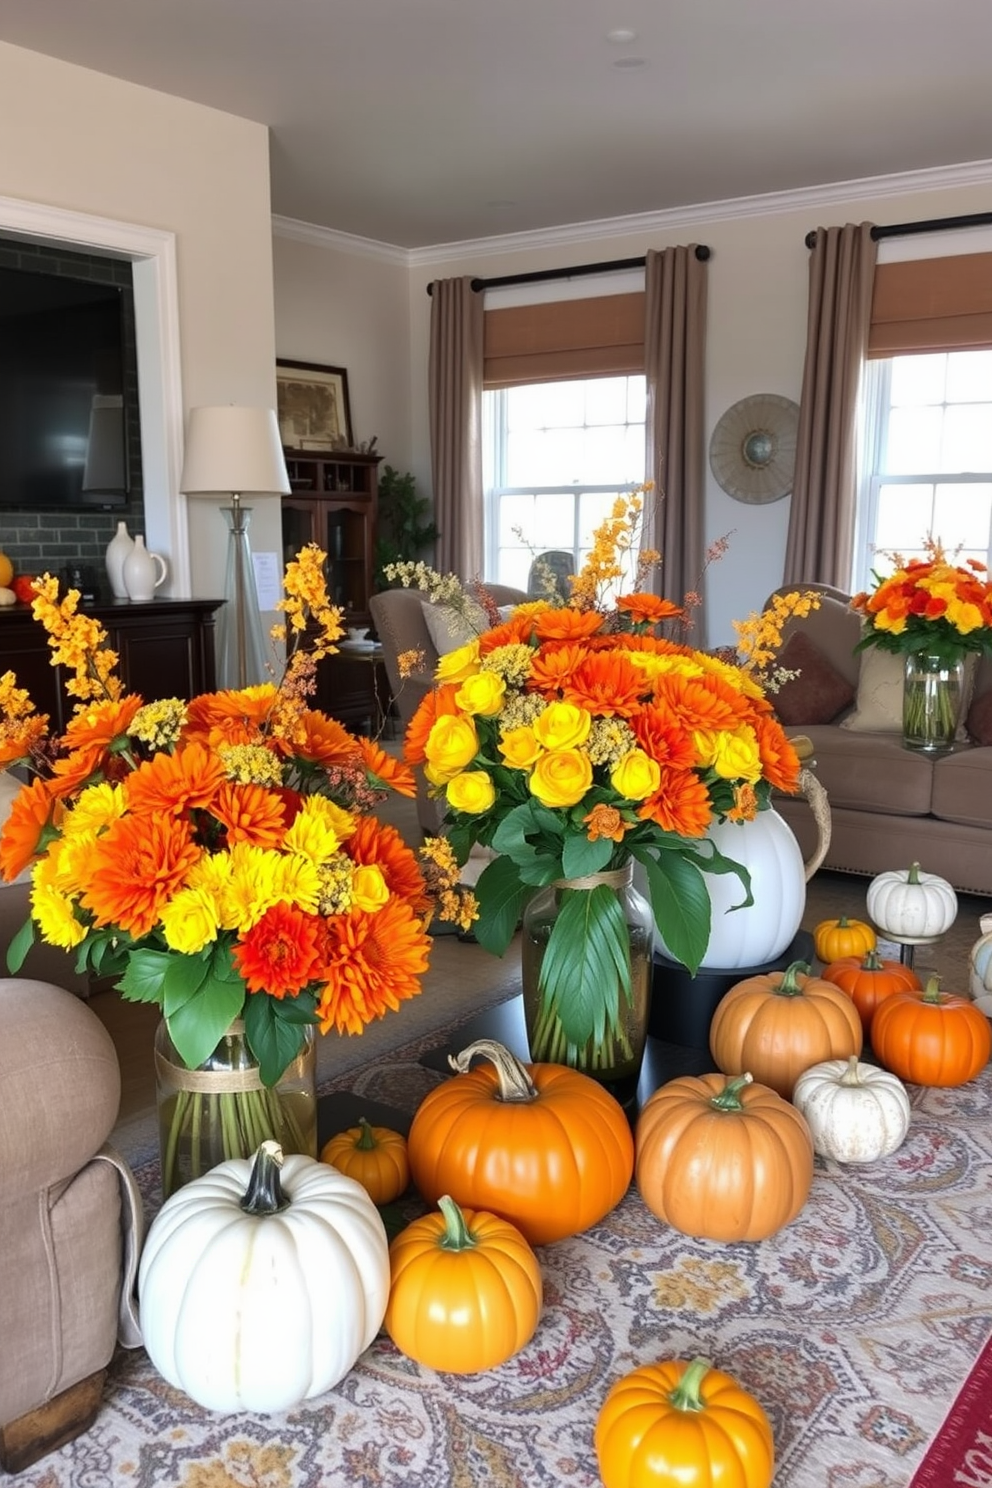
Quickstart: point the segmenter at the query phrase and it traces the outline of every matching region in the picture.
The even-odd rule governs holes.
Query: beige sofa
[[[801,677],[783,690],[776,705],[789,731],[806,733],[813,742],[816,775],[829,794],[833,832],[824,867],[867,875],[920,863],[923,870],[943,876],[959,890],[992,896],[992,658],[983,656],[976,665],[966,732],[952,753],[934,760],[903,747],[898,727],[881,730],[846,726],[857,712],[863,721],[873,699],[859,692],[863,659],[870,654],[853,651],[861,635],[860,620],[840,591],[823,589],[820,607],[804,619],[787,623],[783,658],[789,663],[800,649]],[[804,800],[777,797],[776,806],[795,831],[806,856],[815,844],[815,826]],[[838,680],[845,682],[848,700],[829,721],[820,721],[845,692]]]

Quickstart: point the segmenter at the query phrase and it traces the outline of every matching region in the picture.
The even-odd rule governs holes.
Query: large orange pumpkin
[[[494,1213],[515,1223],[532,1245],[552,1242],[587,1229],[615,1208],[628,1188],[633,1170],[633,1135],[620,1104],[593,1079],[565,1066],[547,1063],[524,1066],[501,1044],[481,1039],[450,1060],[458,1075],[429,1093],[416,1112],[408,1137],[408,1153],[414,1182],[426,1200],[434,1204],[446,1193],[462,1206]],[[470,1064],[476,1055],[487,1061],[473,1069]]]
[[[679,1077],[658,1088],[646,1102],[637,1121],[635,1178],[642,1199],[656,1216],[687,1235],[727,1242],[764,1240],[794,1219],[806,1202],[813,1175],[813,1145],[808,1125],[797,1110],[768,1087],[753,1083],[748,1073],[733,1079],[715,1073]]]
[[[800,1073],[815,1064],[860,1053],[864,1042],[861,1020],[850,998],[833,983],[809,974],[809,966],[797,961],[784,970],[746,978],[731,988],[717,1006],[710,1027],[710,1049],[717,1066],[724,1073],[736,1075],[749,1070],[757,1082],[767,1085],[788,1100]]]
[[[875,1014],[872,1025],[872,1046],[875,1054],[884,1067],[908,1082],[929,1086],[954,1087],[971,1081],[984,1069],[992,1053],[992,1034],[988,1020],[971,1001],[940,990],[938,977],[930,976],[925,989],[898,993],[884,1001]]]
[[[833,983],[850,995],[860,1016],[865,1036],[869,1035],[873,1016],[882,1001],[896,992],[921,988],[920,979],[912,968],[897,960],[881,958],[873,948],[862,958],[849,956],[833,961],[824,968],[821,974],[824,979]]]

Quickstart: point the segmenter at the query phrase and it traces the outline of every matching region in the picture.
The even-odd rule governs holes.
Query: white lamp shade
[[[190,410],[185,457],[180,487],[182,493],[289,493],[290,487],[275,411],[271,409],[227,405],[194,407]]]

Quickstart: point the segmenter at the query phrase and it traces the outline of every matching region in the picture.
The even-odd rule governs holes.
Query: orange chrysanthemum
[[[424,764],[426,741],[437,719],[443,716],[454,716],[461,712],[455,699],[459,688],[458,684],[445,684],[425,694],[408,725],[404,740],[403,757],[411,765]]]
[[[628,616],[633,623],[657,624],[668,620],[682,617],[684,613],[682,607],[649,592],[639,592],[619,597],[617,604],[619,612]]]
[[[0,721],[0,771],[15,761],[27,758],[46,733],[48,724],[47,715],[35,715],[22,720],[5,730]]]
[[[634,665],[621,653],[600,653],[590,654],[574,671],[563,691],[564,700],[584,708],[596,716],[611,716],[631,718],[639,711],[646,686],[644,673]]]
[[[0,872],[5,880],[12,881],[25,869],[37,852],[43,830],[50,820],[57,827],[64,811],[57,799],[57,791],[51,782],[36,779],[23,787],[14,799],[0,835]]]
[[[631,825],[625,821],[617,808],[599,802],[583,819],[583,824],[587,826],[589,840],[607,839],[620,843]]]
[[[704,834],[712,819],[713,814],[706,786],[693,771],[674,770],[663,767],[658,791],[642,803],[637,813],[642,819],[653,821],[665,831],[675,833],[683,837],[699,837]]]
[[[631,722],[631,728],[638,742],[647,755],[659,764],[678,769],[689,769],[696,760],[696,750],[691,737],[672,714],[658,704],[650,704],[645,706]]]
[[[286,746],[290,753],[309,762],[326,767],[356,763],[359,758],[356,740],[338,721],[314,710],[305,710],[300,716],[297,730],[291,745]]]
[[[588,651],[582,644],[552,643],[542,646],[534,653],[527,688],[551,700],[559,698],[577,669],[587,657]]]
[[[655,698],[658,705],[670,711],[685,729],[718,730],[732,729],[745,720],[750,709],[746,698],[716,676],[710,675],[704,678],[689,678],[676,673],[661,675],[655,682]]]
[[[98,926],[114,924],[136,939],[148,934],[157,923],[162,909],[179,889],[202,854],[193,841],[190,824],[165,810],[139,816],[125,816],[114,822],[96,842],[89,882],[82,897],[83,906],[94,914]]]
[[[362,758],[366,769],[401,795],[412,798],[416,795],[416,782],[411,769],[407,765],[391,756],[372,740],[363,737],[359,739]]]
[[[379,866],[390,893],[412,902],[419,912],[426,912],[428,904],[425,888],[425,881],[416,856],[393,827],[379,822],[374,817],[364,816],[357,819],[355,830],[344,843],[344,849],[356,864]]]
[[[406,903],[392,898],[373,916],[358,911],[326,920],[324,960],[317,974],[326,982],[320,994],[317,1010],[323,1033],[335,1028],[340,1032],[361,1033],[367,1023],[421,992],[420,976],[427,970],[430,941],[421,921]]]
[[[79,705],[62,736],[61,745],[66,750],[92,751],[97,758],[117,739],[126,735],[135,716],[144,703],[140,696],[131,695],[115,700],[104,700]]]
[[[295,816],[295,810],[291,812],[283,792],[270,790],[259,785],[224,782],[210,804],[211,814],[226,828],[228,843],[247,842],[262,848],[278,848],[283,841],[290,816]]]
[[[482,633],[479,638],[479,647],[480,655],[486,655],[499,647],[515,644],[528,644],[534,632],[534,617],[529,613],[514,616],[497,626]]]
[[[264,992],[278,999],[298,995],[312,979],[319,960],[323,927],[320,918],[280,902],[270,907],[234,948],[232,958],[251,993]]]
[[[757,738],[763,776],[775,788],[787,793],[795,793],[798,789],[801,764],[794,748],[786,736],[780,723],[770,715],[753,718],[752,724]]]
[[[534,629],[539,641],[554,640],[579,640],[596,634],[604,625],[604,616],[596,610],[588,610],[582,611],[570,608],[559,608],[545,610],[534,618]]]
[[[226,778],[224,764],[201,744],[192,743],[172,754],[160,753],[138,767],[123,783],[128,809],[135,814],[167,812],[179,815],[193,808],[210,808]]]

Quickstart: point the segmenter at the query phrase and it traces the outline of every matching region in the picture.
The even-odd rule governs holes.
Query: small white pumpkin
[[[379,1213],[362,1186],[333,1168],[302,1155],[284,1155],[276,1142],[266,1141],[252,1159],[230,1159],[181,1188],[167,1200],[150,1227],[139,1268],[139,1302],[143,1340],[151,1361],[165,1379],[205,1408],[223,1412],[287,1410],[334,1387],[374,1339],[385,1315],[390,1279],[387,1237]]]
[[[978,1001],[992,998],[992,915],[985,915],[980,918],[981,935],[971,949],[969,958],[970,978],[969,988],[972,998]]]
[[[885,872],[872,879],[867,890],[867,909],[869,917],[880,931],[905,940],[925,940],[943,935],[954,922],[958,909],[957,897],[951,884],[939,876],[921,871],[919,863],[914,862],[909,869]]]
[[[792,1101],[809,1125],[816,1153],[843,1163],[868,1163],[890,1155],[904,1142],[910,1124],[910,1106],[907,1091],[897,1076],[875,1066],[860,1062],[854,1054],[847,1060],[830,1060],[814,1065],[800,1075],[794,1088]]]
[[[17,597],[14,591],[4,585],[0,590],[0,607],[6,607],[13,606],[17,601]]]

